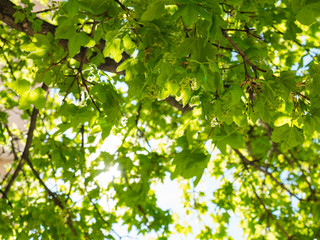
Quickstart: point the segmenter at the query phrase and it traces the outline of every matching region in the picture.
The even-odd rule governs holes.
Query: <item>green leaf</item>
[[[320,132],[320,116],[306,116],[304,120],[304,124],[306,128],[306,130],[309,134],[313,135],[312,134],[316,131]]]
[[[206,168],[209,159],[207,155],[206,155],[201,151],[198,150],[194,151],[187,150],[183,150],[182,152],[176,154],[175,159],[174,157],[173,163],[176,167],[174,172],[172,175],[173,178],[180,176],[190,179],[188,178],[196,177],[196,181],[195,179],[194,184],[196,186],[200,180],[205,168]]]
[[[219,149],[219,150],[224,152],[226,148],[226,145],[230,145],[233,148],[237,148],[235,149],[242,148],[245,144],[243,136],[235,132],[236,126],[235,124],[230,125],[222,124],[224,125],[214,127],[212,137],[213,140],[216,144]]]
[[[63,1],[3,0],[0,4],[1,19],[0,34],[0,146],[0,181],[18,165],[19,159],[27,153],[34,168],[24,166],[11,186],[10,175],[0,187],[8,195],[0,197],[0,239],[121,239],[123,229],[128,238],[177,239],[176,233],[184,233],[193,239],[226,239],[239,237],[230,230],[235,212],[241,217],[242,232],[246,239],[288,239],[316,239],[319,227],[320,209],[319,193],[320,73],[319,54],[320,20],[319,0],[108,0],[67,0]],[[163,200],[176,193],[181,197],[181,207],[188,216],[187,222],[177,209],[164,210]],[[212,214],[212,220],[198,226],[192,217],[204,218]],[[119,236],[112,229],[115,224],[120,226]],[[44,82],[48,87],[48,93],[39,88]],[[226,29],[229,39],[223,35],[221,29]],[[81,64],[81,56],[85,53],[85,64]],[[175,182],[168,182],[166,178],[171,175]],[[264,210],[263,203],[274,218]],[[247,165],[243,156],[252,163]],[[19,158],[12,164],[12,157]],[[239,156],[235,149],[244,154]]]
[[[114,60],[119,63],[122,58],[122,54],[123,50],[121,48],[121,40],[119,39],[114,39],[108,44],[107,45],[104,49],[103,53],[106,58],[109,54],[114,58]]]
[[[291,6],[293,11],[297,12],[302,8],[303,8],[305,4],[305,0],[290,0]]]
[[[65,4],[63,8],[64,8],[64,9],[68,14],[70,18],[73,18],[78,12],[79,8],[79,4],[77,0],[68,0]]]
[[[38,87],[31,91],[26,92],[20,96],[19,101],[19,107],[22,109],[26,109],[30,108],[31,105],[34,105],[35,108],[40,109],[44,108],[46,104],[46,100],[45,97],[46,93],[42,88]]]
[[[181,90],[182,104],[185,106],[188,102],[191,96],[191,94],[192,92],[190,87],[188,86],[185,87]]]
[[[181,15],[186,25],[191,25],[195,23],[197,21],[198,13],[197,9],[198,9],[197,5],[195,4],[190,3],[190,4],[183,5],[181,8]]]
[[[203,71],[204,75],[204,81],[207,82],[208,78],[208,73],[207,69],[204,65],[200,63],[200,69]]]
[[[29,92],[31,85],[29,81],[21,79],[22,80],[18,80],[15,82],[10,82],[9,81],[8,86],[15,91],[18,95],[22,95],[26,93],[27,92]]]
[[[301,23],[305,25],[310,25],[316,21],[316,20],[320,15],[319,10],[320,12],[320,2],[318,1],[307,1],[305,6],[302,7],[297,13],[296,19]]]
[[[81,33],[75,34],[69,39],[68,44],[68,48],[70,57],[72,57],[79,53],[81,46],[88,47],[93,47],[95,44],[94,40],[84,32],[79,32]]]
[[[164,2],[161,0],[157,0],[155,1],[154,1],[148,6],[146,11],[142,14],[141,19],[143,21],[152,21],[152,20],[160,18],[164,9]]]
[[[42,28],[42,25],[43,21],[39,19],[37,19],[33,21],[32,24],[32,28],[33,28],[35,32],[40,32]]]
[[[89,0],[78,0],[79,4],[80,7],[87,11],[96,16],[106,12],[110,6],[108,1],[106,0],[93,0],[95,1]]]
[[[179,57],[185,57],[191,53],[192,51],[193,45],[194,47],[195,41],[196,39],[192,37],[184,39],[184,40],[176,49],[176,56]]]
[[[66,17],[59,17],[58,20],[58,25],[55,32],[55,37],[59,39],[69,39],[73,37],[77,34],[76,31],[76,29],[72,20]]]
[[[23,22],[26,17],[25,13],[24,13],[21,11],[17,11],[13,14],[14,20],[15,18],[15,23],[18,23]]]
[[[132,40],[128,35],[125,35],[122,39],[124,48],[129,50],[135,48],[136,46],[134,42]]]
[[[244,92],[243,91],[239,86],[234,84],[235,85],[230,86],[229,88],[223,97],[223,99],[227,102],[232,106],[236,105],[237,104],[241,101],[241,97],[244,96]]]
[[[280,77],[280,83],[277,89],[276,90],[281,96],[284,99],[288,99],[289,95],[291,92],[295,92],[297,88],[296,87],[296,76],[295,72],[291,71],[292,72],[281,72]]]
[[[287,124],[284,125],[280,127],[275,128],[272,133],[272,140],[277,143],[281,143],[281,147],[285,150],[288,150],[294,147],[303,143],[304,139],[304,137],[302,131],[296,127],[295,126],[291,127]]]
[[[134,70],[134,66],[137,64],[137,60],[133,59],[134,58],[130,58],[128,59],[123,62],[118,66],[117,71],[122,71],[126,70],[128,75],[128,69],[130,73],[130,71],[134,71],[136,73]]]

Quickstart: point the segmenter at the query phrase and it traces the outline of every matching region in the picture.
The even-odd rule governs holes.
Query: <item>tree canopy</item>
[[[169,239],[171,234],[178,232],[187,234],[193,231],[188,224],[182,224],[172,210],[159,208],[152,184],[163,181],[166,176],[179,180],[184,188],[184,206],[187,211],[197,211],[199,217],[208,214],[212,217],[212,225],[203,224],[201,229],[193,232],[197,239],[231,239],[227,232],[230,217],[234,212],[240,217],[245,239],[320,239],[320,171],[319,167],[320,91],[319,39],[320,35],[320,2],[315,0],[96,0],[40,1],[40,7],[31,0],[0,0],[0,102],[0,145],[15,159],[7,167],[7,173],[1,176],[0,239],[122,239],[112,228],[119,223],[142,234],[154,232],[158,239]],[[221,181],[219,188],[208,197],[196,187],[204,173]],[[106,141],[111,135],[118,136],[122,142],[114,153],[101,151],[101,145],[114,143]],[[117,168],[121,174],[101,185],[96,178],[111,168]],[[27,127],[20,128],[7,119],[16,111]],[[112,207],[103,206],[102,200],[112,202]],[[210,212],[209,203],[214,204],[216,211]]]

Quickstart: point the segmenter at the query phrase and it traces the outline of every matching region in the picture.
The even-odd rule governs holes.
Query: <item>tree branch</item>
[[[118,0],[113,0],[119,5],[120,5],[121,8],[125,11],[129,10]]]
[[[260,40],[262,40],[264,39],[260,36],[256,34],[255,34],[251,32],[255,29],[250,29],[247,27],[244,28],[246,29],[224,29],[224,31],[232,31],[243,32],[248,33],[246,34],[254,37]]]
[[[183,114],[185,114],[193,109],[193,107],[189,107],[191,106],[189,104],[183,105],[178,102],[173,96],[170,96],[168,97],[164,100],[172,106],[176,108],[181,111],[182,111]]]
[[[0,0],[0,21],[5,23],[12,28],[16,29],[32,37],[36,32],[32,29],[32,23],[26,19],[21,23],[15,23],[15,18],[14,20],[13,14],[17,11],[15,8],[15,4],[8,0]],[[106,57],[104,63],[98,66],[98,69],[122,75],[125,75],[125,71],[118,72],[117,68],[122,62],[130,57],[127,53],[123,52],[121,61],[118,63],[113,60],[113,59]],[[185,113],[190,111],[193,109],[188,105],[184,106],[177,101],[176,101],[174,97],[168,97],[166,100],[169,104]],[[56,26],[36,17],[36,19],[43,21],[42,25],[41,30],[37,33],[45,35],[50,32],[54,35],[56,28]],[[86,48],[81,48],[81,51],[74,57],[77,61],[87,63],[88,61],[84,58],[86,54]],[[60,39],[59,44],[66,50],[68,50],[68,40],[64,39]],[[105,41],[102,41],[95,46],[100,50],[103,50],[105,45]],[[120,1],[115,0],[121,7],[127,9],[121,3]]]
[[[276,184],[284,190],[289,193],[290,196],[292,196],[301,201],[302,199],[300,198],[288,189],[283,183],[278,181],[274,176],[265,169],[260,166],[256,165],[253,161],[248,160],[238,149],[234,149],[233,147],[233,149],[237,154],[238,155],[245,166],[249,165],[250,166],[270,177]]]
[[[49,196],[52,197],[53,200],[56,205],[62,210],[66,210],[68,215],[67,218],[67,223],[71,230],[74,236],[77,236],[77,234],[73,225],[70,212],[69,213],[69,209],[66,209],[62,202],[61,202],[57,196],[57,194],[53,193],[46,185],[41,178],[39,174],[35,169],[33,166],[32,162],[30,161],[29,156],[25,156],[27,157],[25,159],[32,171],[40,183],[45,189]]]
[[[29,149],[30,149],[33,137],[33,133],[36,125],[37,115],[38,117],[39,110],[35,108],[33,108],[33,113],[32,111],[30,126],[27,134],[27,138],[26,145],[23,152],[21,159],[18,165],[9,182],[5,189],[4,194],[6,196],[10,190],[10,189],[18,175],[24,164],[26,157],[28,157],[29,153]]]
[[[5,23],[12,28],[16,29],[27,34],[28,35],[32,35],[36,34],[32,27],[32,23],[26,19],[22,22],[18,23],[16,23],[14,17],[13,18],[14,13],[18,10],[15,9],[16,5],[15,4],[8,0],[1,0],[0,3],[0,21],[4,22]],[[43,21],[41,29],[38,33],[46,35],[50,31],[53,35],[55,31],[55,26],[47,22]]]
[[[10,70],[11,75],[14,81],[15,80],[16,82],[16,76],[15,78],[14,72],[12,66],[9,61],[9,60],[6,56],[3,50],[2,53],[2,54],[5,59],[6,62]]]
[[[8,204],[12,209],[13,207],[13,206],[11,202],[7,197],[5,193],[0,189],[0,192],[2,196],[2,198],[5,198]]]
[[[308,175],[304,169],[303,169],[301,165],[297,159],[294,155],[292,151],[289,150],[289,154],[290,153],[292,158],[297,165],[301,172],[303,177],[307,183],[311,193],[313,196],[316,192],[316,189],[314,189],[309,181],[308,182],[307,175]]]
[[[226,32],[226,29],[220,28],[223,35],[233,46],[247,63],[251,66],[254,72],[256,72],[256,70],[263,72],[266,72],[266,70],[264,70],[253,64],[249,58],[248,60],[248,58],[244,52],[238,47],[234,41],[230,38]]]
[[[275,153],[283,155],[284,159],[292,166],[293,166],[293,163],[291,159],[286,155],[279,150],[276,143],[272,141],[271,137],[273,129],[268,124],[264,122],[260,119],[260,122],[262,126],[266,129],[269,139],[272,145],[272,149]],[[301,170],[302,176],[306,182],[312,195],[315,193],[315,190],[310,183],[307,178],[307,174],[293,154],[292,151],[289,151],[290,154],[293,160],[298,166],[299,169]]]
[[[10,139],[12,152],[14,156],[13,162],[14,162],[19,159],[17,153],[17,152],[14,145],[14,136],[10,130],[7,124],[6,123],[5,127],[11,139]],[[0,184],[0,186],[4,183],[14,168],[14,164],[13,163],[9,170],[3,178]],[[4,193],[2,190],[1,193]],[[6,197],[5,195],[4,197]]]
[[[35,32],[32,26],[32,22],[31,22],[26,19],[20,23],[16,23],[13,16],[16,11],[15,7],[17,6],[8,0],[0,0],[0,21],[5,23],[12,28],[16,29],[30,36],[32,36],[37,33],[37,34],[41,34],[45,35],[50,32],[54,35],[55,34],[56,26],[36,17],[35,20],[42,20],[41,30],[39,32]],[[116,70],[119,65],[126,59],[130,56],[124,52],[122,55],[123,56],[122,60],[118,63],[113,60],[113,59],[106,57],[105,62],[98,67],[100,70],[107,71],[124,75],[125,73],[124,71],[118,72]],[[85,48],[81,48],[80,53],[73,57],[80,62],[85,54]],[[68,50],[68,40],[62,39],[58,43],[66,50]],[[105,44],[104,40],[99,43],[98,42],[96,46],[99,50],[103,50]]]
[[[10,140],[12,152],[14,156],[14,161],[18,159],[18,157],[14,141],[17,140],[9,128],[7,124],[5,124],[5,127],[8,133],[10,138],[11,138]]]
[[[28,158],[29,154],[29,151],[32,143],[34,130],[35,130],[37,118],[39,111],[38,109],[34,107],[33,110],[31,117],[29,129],[28,130],[26,144],[19,163],[6,188],[4,192],[4,194],[5,196],[2,196],[2,198],[6,196],[7,195],[10,190],[10,189],[18,175],[18,174],[22,168],[26,158]],[[43,88],[46,92],[48,88],[44,83],[43,83],[42,90]]]
[[[274,220],[275,222],[275,224],[286,237],[287,239],[291,239],[290,238],[289,234],[285,230],[279,223],[272,213],[271,212],[266,206],[261,198],[257,193],[253,186],[251,184],[254,193],[259,202],[263,207],[266,212],[267,212],[268,216]]]

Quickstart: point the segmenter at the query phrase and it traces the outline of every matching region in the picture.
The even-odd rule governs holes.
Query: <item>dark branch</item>
[[[182,111],[183,115],[184,114],[192,110],[193,108],[192,106],[191,108],[189,104],[183,105],[178,102],[173,96],[170,96],[168,97],[164,100],[172,106],[176,108],[181,111]]]
[[[14,17],[13,18],[14,13],[18,10],[15,9],[16,5],[10,1],[8,0],[1,0],[0,3],[0,21],[4,22],[5,23],[12,28],[16,29],[27,34],[28,35],[34,35],[35,33],[34,29],[32,27],[32,23],[26,19],[22,22],[18,23],[16,23]],[[55,26],[47,22],[43,21],[41,30],[37,33],[44,34],[48,34],[46,33],[51,32],[53,35],[55,31]]]
[[[28,130],[26,144],[19,163],[6,188],[4,192],[5,196],[7,195],[10,190],[10,189],[18,175],[23,166],[26,159],[29,155],[29,151],[32,143],[34,130],[35,130],[37,118],[39,111],[38,109],[34,108],[31,116],[30,125]],[[42,90],[43,88],[46,92],[48,88],[45,84],[44,84],[43,83]]]
[[[24,164],[26,157],[28,157],[29,153],[29,149],[30,149],[33,137],[33,133],[36,125],[37,115],[38,117],[39,110],[35,108],[33,108],[33,111],[31,117],[30,126],[28,131],[26,145],[23,152],[21,159],[18,165],[9,182],[5,189],[4,194],[6,196],[10,190],[10,189],[18,175]]]
[[[39,32],[35,32],[32,26],[32,22],[31,22],[26,19],[22,22],[16,23],[13,16],[16,11],[15,7],[17,6],[8,0],[0,0],[0,20],[12,28],[16,29],[30,36],[32,36],[37,33],[37,34],[41,34],[45,35],[50,32],[50,33],[55,34],[56,26],[36,17],[35,20],[38,19],[42,21],[41,29]],[[98,67],[100,70],[107,71],[124,75],[125,71],[119,72],[116,71],[117,68],[123,61],[129,57],[129,55],[123,52],[123,59],[118,63],[113,60],[114,59],[109,58],[105,58],[105,62]],[[74,57],[77,61],[81,61],[85,53],[85,48],[81,48],[81,52]],[[68,50],[68,40],[63,39],[58,42],[65,50]],[[100,50],[103,50],[105,44],[103,41],[95,46]]]
[[[0,21],[5,23],[12,28],[16,29],[28,35],[33,36],[35,32],[32,27],[32,23],[26,19],[21,23],[15,23],[15,18],[14,20],[13,14],[17,11],[15,8],[15,4],[8,0],[0,0]],[[130,57],[127,53],[123,52],[122,55],[122,60],[118,63],[112,59],[107,57],[105,58],[105,62],[98,67],[100,70],[115,73],[122,75],[125,75],[125,71],[117,72],[117,68],[122,62]],[[50,32],[54,35],[56,28],[56,26],[40,19],[36,18],[42,21],[42,25],[41,30],[36,33],[45,35]],[[172,97],[170,97],[165,100],[172,106],[177,108],[185,113],[193,109],[189,105],[183,106],[177,101]],[[77,61],[86,63],[88,62],[85,58],[86,52],[86,48],[81,48],[81,51],[74,57]],[[68,40],[63,39],[58,42],[66,50],[68,50]],[[95,46],[102,51],[104,48],[106,42],[102,41]],[[122,9],[127,10],[125,6],[119,1],[115,0],[121,7]]]

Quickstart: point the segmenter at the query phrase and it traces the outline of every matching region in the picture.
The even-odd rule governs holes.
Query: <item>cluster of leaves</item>
[[[221,179],[221,186],[207,199],[202,191],[191,190],[189,184],[184,185],[185,211],[196,211],[201,215],[210,214],[209,204],[214,204],[218,210],[211,214],[212,225],[202,224],[202,230],[193,233],[200,239],[230,239],[226,231],[231,214],[239,214],[246,239],[318,239],[320,215],[319,169],[320,95],[319,33],[320,2],[313,0],[283,0],[277,1],[255,0],[78,0],[43,2],[47,8],[38,12],[32,0],[22,0],[19,7],[9,0],[1,0],[0,5],[1,82],[0,143],[12,153],[14,161],[1,182],[1,219],[0,236],[4,239],[122,239],[113,229],[115,224],[120,223],[143,234],[155,231],[159,239],[167,239],[175,231],[188,234],[190,228],[182,226],[169,210],[159,209],[152,184],[170,175],[172,179],[186,179],[196,187],[205,172],[212,177]],[[100,148],[111,134],[121,138],[122,142],[114,153],[101,152]],[[102,185],[97,179],[114,165],[122,173]],[[28,129],[20,129],[7,120],[16,110]],[[204,146],[209,143],[216,148],[215,157],[210,159],[211,152]],[[103,200],[112,203],[111,209],[103,205]]]

